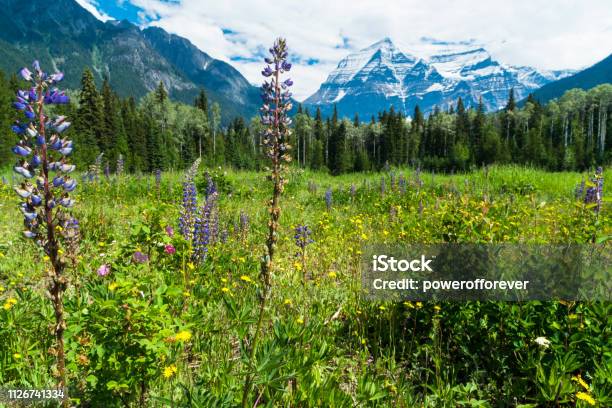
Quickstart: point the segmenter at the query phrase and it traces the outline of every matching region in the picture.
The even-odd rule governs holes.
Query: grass
[[[593,302],[463,302],[371,302],[362,297],[360,277],[361,250],[369,243],[428,242],[469,242],[584,243],[612,235],[608,205],[598,217],[574,198],[574,187],[588,174],[554,173],[514,166],[495,167],[467,174],[443,175],[420,173],[421,188],[412,169],[394,169],[395,187],[390,187],[391,173],[347,174],[335,178],[323,173],[292,169],[281,203],[282,213],[272,292],[263,334],[255,355],[254,389],[249,398],[250,406],[483,406],[591,406],[584,393],[602,407],[612,404],[612,351],[610,343],[610,304]],[[66,335],[70,396],[82,406],[238,406],[247,369],[248,333],[254,329],[259,283],[259,264],[265,238],[270,187],[263,173],[215,169],[210,171],[220,192],[220,231],[227,231],[228,241],[210,246],[207,261],[201,266],[190,263],[190,245],[179,236],[177,227],[182,173],[164,173],[158,190],[153,176],[128,176],[79,185],[75,213],[81,224],[82,240],[65,301],[68,324]],[[0,186],[0,305],[15,298],[16,304],[0,309],[0,384],[31,389],[54,386],[52,344],[48,329],[53,313],[45,293],[47,264],[41,252],[20,237],[21,223],[16,196],[5,186]],[[304,266],[293,241],[293,227],[308,224],[315,242],[307,247]],[[131,258],[136,249],[148,254],[150,261],[137,265]],[[333,191],[332,208],[327,211],[323,195],[328,187]],[[239,215],[242,210],[249,216],[249,229],[240,229]],[[95,271],[103,264],[111,265],[111,274],[100,278]],[[405,194],[396,183],[402,173],[408,181]],[[177,248],[174,256],[163,252],[168,243]],[[204,191],[205,181],[202,173],[197,180],[199,192]],[[551,342],[545,348],[534,341],[540,336]],[[164,233],[168,224],[176,230],[173,238]]]

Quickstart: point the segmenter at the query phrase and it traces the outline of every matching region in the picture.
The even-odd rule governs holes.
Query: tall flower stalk
[[[75,166],[68,163],[68,157],[73,151],[73,142],[60,135],[71,125],[64,116],[52,118],[45,113],[45,105],[56,104],[65,104],[69,102],[68,96],[53,86],[63,78],[62,72],[49,75],[41,70],[39,62],[35,60],[32,73],[27,67],[19,71],[22,78],[31,84],[29,89],[17,91],[17,100],[12,105],[24,115],[11,129],[20,136],[20,140],[12,150],[20,158],[13,170],[26,179],[15,190],[22,200],[20,208],[24,216],[24,236],[33,240],[42,247],[51,264],[49,291],[54,310],[55,320],[52,330],[55,340],[55,345],[50,351],[56,358],[55,373],[58,379],[58,388],[66,390],[66,380],[64,338],[65,324],[63,305],[63,296],[68,282],[64,274],[67,259],[63,256],[62,239],[69,253],[74,253],[74,227],[79,224],[67,212],[74,204],[74,200],[70,198],[70,193],[76,188],[77,182],[68,175],[75,170]]]
[[[271,56],[265,59],[266,65],[262,72],[263,76],[271,79],[263,81],[262,90],[263,105],[261,109],[261,121],[265,128],[263,132],[263,143],[265,152],[271,163],[271,171],[270,178],[273,183],[272,197],[269,202],[268,209],[270,216],[268,224],[268,234],[266,242],[266,250],[262,259],[260,277],[262,285],[259,301],[259,312],[256,329],[250,344],[249,361],[249,371],[246,377],[243,391],[242,406],[246,407],[253,380],[254,358],[267,304],[271,291],[271,275],[272,265],[278,234],[279,221],[281,210],[279,203],[282,192],[287,181],[284,175],[286,171],[286,163],[290,161],[290,146],[288,142],[291,132],[289,127],[292,122],[287,113],[292,109],[290,88],[294,83],[289,79],[282,80],[281,75],[291,70],[291,65],[287,60],[288,53],[285,39],[279,38],[269,50]]]
[[[179,228],[181,233],[186,240],[191,241],[193,237],[193,235],[197,210],[197,189],[194,181],[201,159],[198,158],[186,173],[185,180],[183,183],[183,194],[181,210],[179,220]]]

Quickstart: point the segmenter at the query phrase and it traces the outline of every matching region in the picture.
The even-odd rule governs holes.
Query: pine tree
[[[194,106],[202,111],[207,115],[208,115],[208,99],[205,90],[202,88],[199,93],[194,102]]]
[[[147,153],[147,140],[142,117],[137,109],[134,97],[130,97],[126,100],[122,101],[121,108],[122,121],[127,139],[128,148],[128,153],[125,157],[126,161],[126,169],[132,172],[143,171],[148,168]]]
[[[311,157],[311,167],[314,169],[319,169],[323,167],[325,162],[324,158],[325,156],[324,148],[325,144],[325,132],[321,112],[319,107],[317,107],[314,121],[313,132],[314,139]]]
[[[79,106],[76,117],[74,119],[74,132],[75,130],[74,143],[80,147],[75,150],[75,163],[83,165],[88,165],[93,164],[104,145],[102,138],[102,113],[100,97],[94,81],[93,73],[87,67],[83,73],[81,81],[81,90],[79,100]]]
[[[473,122],[472,126],[473,130],[472,137],[470,141],[470,146],[472,157],[472,163],[478,166],[482,164],[484,160],[483,153],[483,145],[485,134],[486,117],[485,114],[484,106],[482,98],[479,98],[479,102]]]
[[[126,157],[128,151],[127,140],[120,112],[118,96],[113,92],[107,80],[105,78],[102,88],[102,132],[101,139],[103,147],[104,156],[110,163],[111,167],[115,166],[119,155]]]
[[[208,118],[209,114],[208,109],[208,100],[204,89],[201,89],[200,92],[196,98],[194,103],[195,107],[199,109],[202,112],[203,118],[206,124],[206,128],[208,128]],[[203,137],[205,136],[202,132],[198,132],[198,138],[197,145],[198,157],[202,158],[203,144]]]
[[[339,126],[332,130],[331,137],[329,143],[329,169],[333,175],[338,175],[343,173],[349,169],[349,156],[346,147],[347,128],[345,122],[341,121]]]

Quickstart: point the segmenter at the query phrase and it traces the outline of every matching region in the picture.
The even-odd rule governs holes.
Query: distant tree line
[[[604,84],[587,91],[576,89],[568,91],[558,100],[542,105],[530,96],[522,108],[518,107],[511,90],[504,110],[486,114],[482,102],[476,107],[465,107],[461,98],[445,112],[437,108],[426,118],[417,105],[410,119],[391,108],[364,122],[356,115],[353,120],[340,120],[335,110],[331,118],[324,120],[318,109],[314,115],[300,108],[295,118],[294,153],[297,162],[303,167],[329,169],[333,175],[352,171],[375,170],[388,165],[409,165],[444,171],[463,170],[493,163],[522,163],[553,170],[586,169],[612,160],[612,138],[606,136],[612,131],[610,115],[612,108],[612,85]]]
[[[417,105],[410,118],[392,108],[364,121],[357,116],[350,120],[339,118],[335,109],[332,117],[323,118],[319,109],[312,113],[300,106],[293,119],[292,152],[295,164],[304,168],[327,170],[334,174],[356,171],[378,170],[388,165],[409,165],[442,171],[462,170],[493,163],[525,163],[552,170],[584,169],[612,160],[612,141],[607,136],[611,131],[612,85],[606,83],[588,91],[576,89],[568,91],[558,100],[542,105],[530,96],[523,107],[518,107],[511,90],[505,110],[486,114],[483,106],[465,107],[461,99],[447,110],[436,109],[426,118]],[[115,93],[106,80],[97,88],[91,70],[86,69],[82,75],[80,91],[71,93],[71,103],[58,107],[56,113],[68,115],[72,123],[68,136],[75,141],[74,162],[84,170],[102,154],[102,162],[113,172],[121,156],[126,171],[137,172],[186,168],[199,156],[208,166],[225,165],[237,168],[260,169],[264,164],[259,120],[238,118],[227,124],[222,124],[219,104],[209,102],[204,90],[200,91],[192,106],[171,101],[161,81],[154,90],[138,101],[131,97],[122,99]],[[21,82],[14,76],[8,78],[0,71],[0,166],[12,165],[13,159],[10,149],[18,139],[9,131],[16,114],[10,105]]]

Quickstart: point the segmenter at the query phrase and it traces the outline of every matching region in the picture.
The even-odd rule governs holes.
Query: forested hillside
[[[387,165],[411,165],[446,172],[466,170],[471,167],[494,163],[522,163],[552,170],[582,170],[610,160],[612,143],[607,135],[611,133],[612,85],[606,83],[588,91],[577,89],[569,90],[560,98],[543,105],[531,97],[522,108],[518,108],[511,91],[505,109],[495,113],[485,113],[482,103],[475,109],[466,109],[461,99],[447,111],[437,110],[425,117],[417,106],[412,116],[408,118],[392,109],[370,118],[340,119],[337,114],[325,119],[319,111],[311,112],[300,107],[293,119],[293,157],[300,166],[315,169],[328,169],[332,174],[379,169]],[[209,102],[203,89],[191,105],[171,101],[162,83],[138,102],[133,97],[120,98],[106,80],[98,90],[90,70],[84,70],[81,80],[81,90],[72,94],[71,103],[58,109],[73,119],[73,125],[69,131],[79,147],[74,153],[74,160],[82,169],[92,164],[102,152],[101,163],[113,172],[121,156],[128,171],[148,171],[184,168],[201,156],[207,165],[228,165],[236,168],[259,169],[262,161],[259,121],[255,118],[236,118],[226,127],[221,126],[221,110],[218,104]],[[0,166],[11,165],[10,150],[16,140],[9,127],[17,117],[9,105],[19,84],[16,78],[0,74],[0,119],[2,123],[0,145]]]

